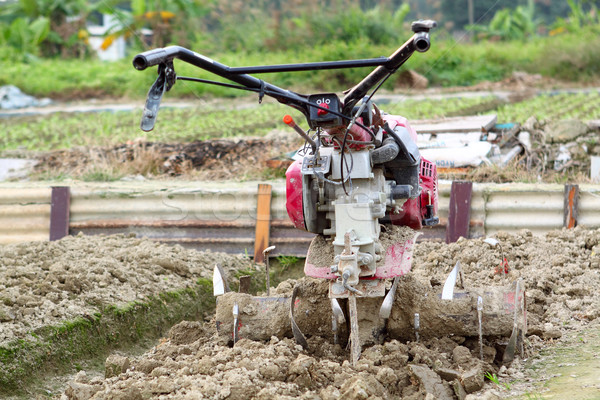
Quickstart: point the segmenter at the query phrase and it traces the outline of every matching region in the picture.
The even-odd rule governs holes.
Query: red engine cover
[[[437,215],[438,203],[437,172],[437,168],[435,164],[421,157],[420,171],[421,193],[419,197],[407,200],[402,206],[402,211],[398,214],[391,214],[390,218],[393,225],[408,226],[413,229],[418,230],[422,228],[422,221],[427,211],[426,206],[431,204],[433,207],[434,215]]]
[[[302,162],[299,160],[295,160],[288,168],[286,172],[286,209],[290,219],[296,228],[306,230],[303,210],[302,187],[302,177],[301,170]]]

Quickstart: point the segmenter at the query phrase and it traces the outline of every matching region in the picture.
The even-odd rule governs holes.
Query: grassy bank
[[[432,85],[443,86],[456,86],[471,85],[485,80],[498,81],[519,70],[570,81],[586,82],[600,78],[600,38],[591,31],[582,33],[533,38],[527,41],[460,43],[434,35],[431,48],[426,54],[415,54],[406,64],[406,68],[414,69],[427,77]],[[58,99],[101,97],[122,97],[143,98],[156,77],[155,70],[140,72],[133,69],[130,58],[116,62],[108,63],[95,60],[75,60],[45,59],[30,63],[5,62],[0,73],[0,85],[13,84],[30,94],[39,97],[47,96]],[[229,66],[239,66],[378,57],[391,54],[395,48],[359,42],[335,42],[294,51],[263,53],[242,52],[205,54]],[[311,72],[295,72],[261,75],[267,80],[277,85],[305,92],[315,90],[341,91],[355,84],[363,78],[369,69],[342,70]],[[235,90],[214,86],[179,82],[168,96],[175,97],[234,96],[244,93]],[[176,68],[178,75],[194,76],[209,78],[214,76],[178,61]],[[398,83],[391,79],[386,84],[386,89],[393,89]]]
[[[213,311],[215,303],[212,293],[212,282],[200,279],[195,287],[161,294],[151,298],[144,302],[135,302],[122,307],[108,306],[91,316],[81,317],[57,326],[45,327],[31,334],[27,339],[22,339],[0,346],[0,395],[31,395],[30,389],[48,373],[52,375],[77,370],[78,363],[92,359],[98,359],[101,364],[107,354],[114,349],[123,349],[145,340],[154,340],[161,336],[174,324],[183,320],[196,320]]]

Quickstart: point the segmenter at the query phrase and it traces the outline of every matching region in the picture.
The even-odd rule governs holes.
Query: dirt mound
[[[600,230],[588,230],[581,228],[570,230],[558,230],[549,232],[545,237],[534,236],[530,231],[526,230],[514,235],[501,232],[495,235],[500,244],[493,248],[482,239],[462,240],[449,245],[433,242],[423,242],[416,247],[414,273],[420,280],[429,280],[431,285],[441,285],[456,262],[460,260],[465,279],[465,286],[501,285],[506,281],[523,280],[527,293],[528,322],[530,334],[550,336],[560,327],[570,327],[579,325],[600,317],[600,300],[591,289],[600,283]],[[507,268],[500,267],[505,257],[507,261]]]
[[[288,134],[282,135],[275,131],[266,138],[216,139],[186,143],[132,142],[110,148],[79,148],[54,151],[40,155],[34,172],[40,175],[55,174],[64,174],[77,178],[83,178],[91,172],[103,169],[108,170],[118,167],[115,171],[125,175],[168,176],[192,175],[196,179],[217,179],[222,180],[234,178],[256,179],[263,178],[268,169],[267,161],[288,152],[297,150],[301,144],[297,138]]]
[[[83,373],[70,383],[66,393],[68,398],[85,399],[149,398],[159,396],[166,399],[221,398],[235,399],[300,398],[338,399],[393,398],[419,399],[428,398],[449,399],[471,393],[488,398],[500,398],[500,394],[484,385],[484,373],[500,373],[497,358],[507,338],[486,337],[484,341],[484,361],[479,360],[479,345],[476,337],[446,336],[415,342],[391,341],[366,348],[356,366],[350,365],[348,352],[318,336],[309,338],[309,350],[305,351],[291,339],[272,338],[267,342],[254,342],[242,339],[233,347],[219,345],[216,339],[214,321],[205,326],[194,323],[184,323],[173,328],[168,338],[141,357],[127,361],[131,366],[120,375],[102,379],[88,379]],[[600,230],[577,229],[553,231],[542,237],[534,237],[528,230],[515,235],[500,233],[496,235],[500,245],[493,247],[480,239],[464,240],[451,244],[424,242],[417,246],[412,276],[403,279],[417,279],[423,287],[432,288],[441,285],[452,267],[460,260],[463,269],[465,286],[501,285],[506,281],[522,279],[526,286],[529,329],[525,346],[527,355],[531,355],[544,344],[543,340],[560,337],[565,330],[575,330],[600,316],[600,302],[591,289],[600,285]],[[518,360],[508,372],[521,376]],[[294,282],[284,282],[281,291],[285,293]]]
[[[515,92],[530,90],[538,88],[555,87],[560,83],[552,78],[544,77],[539,74],[531,74],[520,71],[514,71],[512,75],[498,82],[483,81],[471,87],[472,90],[509,90]]]
[[[215,263],[219,263],[227,271],[251,267],[251,262],[246,259],[221,253],[199,252],[176,246],[161,245],[151,241],[123,235],[103,236],[87,236],[79,235],[52,242],[37,242],[0,246],[0,344],[16,339],[21,339],[40,327],[54,325],[69,319],[93,315],[100,307],[121,306],[134,301],[143,301],[149,296],[193,286],[198,278],[212,279],[212,273]]]
[[[447,380],[456,380],[461,374],[461,369],[492,369],[494,368],[470,356],[470,351],[449,339],[430,344],[390,342],[366,349],[357,365],[353,366],[348,362],[345,350],[318,337],[308,339],[310,351],[305,351],[291,339],[278,339],[274,337],[268,342],[256,342],[242,339],[232,347],[214,345],[208,336],[190,343],[176,344],[173,339],[183,326],[176,326],[171,332],[170,337],[137,360],[128,360],[130,367],[125,373],[105,379],[89,379],[82,374],[72,382],[66,392],[69,398],[91,398],[75,394],[84,392],[93,394],[93,399],[140,398],[157,397],[175,399],[207,398],[212,399],[270,399],[275,398],[332,399],[347,398],[351,399],[388,398],[423,399],[428,392],[437,392],[440,399],[451,399],[453,391],[450,383],[433,372],[433,368],[443,373]]]

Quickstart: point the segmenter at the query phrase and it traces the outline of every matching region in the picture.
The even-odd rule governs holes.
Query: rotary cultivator
[[[141,70],[158,65],[158,78],[149,91],[140,127],[147,132],[153,128],[163,94],[179,79],[257,92],[260,102],[266,95],[303,113],[310,129],[306,132],[288,115],[283,121],[306,141],[286,173],[287,212],[296,227],[316,234],[309,248],[304,269],[305,275],[294,287],[285,283],[272,293],[269,287],[263,297],[228,291],[222,271],[215,267],[214,288],[218,298],[216,315],[218,334],[223,341],[235,343],[238,339],[268,340],[272,337],[293,336],[301,346],[308,348],[307,336],[323,336],[349,349],[351,362],[356,363],[363,347],[390,338],[417,341],[423,338],[453,335],[482,337],[487,336],[511,336],[504,355],[508,363],[521,345],[526,326],[523,286],[519,282],[501,287],[455,289],[461,266],[455,266],[441,292],[418,282],[410,275],[413,251],[420,229],[438,224],[438,194],[436,165],[421,156],[417,145],[417,133],[403,116],[387,114],[373,102],[373,96],[385,80],[393,74],[416,52],[426,52],[430,46],[430,30],[436,26],[435,21],[417,21],[412,24],[413,35],[389,57],[368,59],[232,68],[190,50],[177,46],[156,49],[139,54],[132,60],[136,69]],[[275,86],[252,75],[263,73],[347,68],[377,67],[359,83],[347,91],[342,99],[335,93],[301,94]],[[173,62],[176,58],[232,81],[226,83],[176,76]]]

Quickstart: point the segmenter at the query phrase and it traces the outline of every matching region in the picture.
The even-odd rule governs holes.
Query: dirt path
[[[543,400],[565,399],[578,400],[594,400],[600,398],[600,382],[599,378],[600,370],[600,324],[596,322],[584,329],[567,331],[563,337],[545,348],[524,363],[524,379],[515,380],[508,376],[501,378],[500,388],[504,388],[503,392],[512,399],[529,398]],[[513,396],[515,392],[520,394]]]

